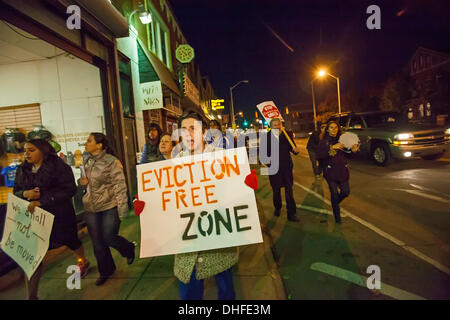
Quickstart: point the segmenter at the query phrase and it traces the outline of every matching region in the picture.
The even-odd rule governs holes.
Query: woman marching
[[[339,142],[342,131],[338,123],[334,121],[330,121],[327,125],[323,138],[321,139],[317,149],[317,157],[322,163],[324,176],[329,186],[331,196],[331,200],[335,222],[341,224],[340,208],[339,203],[350,194],[349,182],[349,171],[347,165],[346,152],[344,151],[345,145]],[[355,153],[359,150],[359,144],[352,145],[351,151]]]
[[[123,257],[127,258],[127,263],[130,264],[134,261],[135,255],[135,245],[124,238],[118,235],[120,224],[120,220],[125,216],[128,211],[128,203],[127,188],[122,166],[120,162],[113,154],[112,150],[109,146],[108,141],[105,135],[101,133],[91,133],[85,145],[85,149],[89,156],[84,161],[86,176],[80,179],[80,184],[86,187],[86,193],[83,197],[83,203],[86,211],[85,218],[90,236],[93,243],[95,256],[97,261],[100,277],[96,280],[96,285],[102,285],[115,271],[116,267],[110,251],[110,247],[116,248]]]
[[[83,246],[77,235],[77,225],[75,211],[73,207],[72,198],[76,193],[77,189],[74,176],[71,167],[58,157],[52,146],[46,141],[42,139],[33,139],[25,144],[25,162],[18,168],[13,192],[17,196],[30,202],[28,210],[33,213],[36,207],[40,207],[54,215],[54,220],[50,238],[49,251],[65,245],[75,252],[78,258],[78,265],[82,278],[86,275],[89,267],[89,263],[85,256]],[[39,282],[42,271],[42,262],[29,281],[26,279],[26,287],[28,299],[33,300],[38,299],[37,295]]]

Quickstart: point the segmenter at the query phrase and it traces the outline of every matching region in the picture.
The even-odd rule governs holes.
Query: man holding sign
[[[288,134],[283,127],[281,120],[277,118],[273,118],[270,122],[271,131],[267,134],[270,136],[274,136],[275,140],[270,137],[266,139],[262,139],[262,141],[267,141],[267,145],[265,146],[267,154],[270,155],[274,152],[279,152],[279,156],[278,173],[269,175],[270,184],[273,190],[273,202],[275,209],[274,216],[279,217],[282,206],[281,193],[281,188],[285,187],[285,192],[287,212],[289,221],[298,222],[299,220],[296,214],[296,205],[293,194],[293,163],[290,154],[291,152],[296,155],[301,151],[294,143],[292,133]],[[272,163],[264,163],[268,166],[275,165]],[[277,141],[276,145],[272,145],[271,141]]]
[[[219,299],[234,299],[235,295],[231,271],[231,267],[238,262],[238,253],[237,246],[262,242],[262,239],[254,191],[247,186],[244,181],[250,170],[245,148],[224,150],[206,142],[206,123],[198,113],[192,111],[183,113],[178,122],[181,129],[184,149],[174,159],[138,166],[138,177],[139,199],[150,206],[141,213],[141,257],[175,254],[174,274],[180,281],[180,295],[182,299],[203,299],[203,280],[212,276],[216,278]]]

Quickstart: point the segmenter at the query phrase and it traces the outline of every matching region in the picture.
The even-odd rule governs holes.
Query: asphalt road
[[[288,221],[284,218],[267,217],[266,223],[274,241],[274,251],[286,289],[288,298],[298,299],[450,299],[450,155],[445,155],[441,160],[429,161],[414,159],[394,162],[388,167],[378,167],[364,157],[350,158],[350,196],[340,204],[344,215],[342,227],[335,225],[329,202],[329,192],[326,180],[314,181],[311,165],[305,147],[307,139],[299,139],[295,142],[302,147],[301,153],[294,158],[294,193],[301,222],[297,224]],[[367,268],[374,265],[381,269],[382,290],[368,290],[366,280],[372,273],[367,273]],[[270,208],[272,199],[267,177],[261,177],[262,190],[258,190],[257,196],[266,208]],[[264,209],[271,214],[274,210]]]

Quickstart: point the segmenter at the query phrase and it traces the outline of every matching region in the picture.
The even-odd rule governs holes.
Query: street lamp
[[[247,83],[250,81],[246,80],[242,80],[235,84],[234,86],[230,87],[230,95],[231,105],[232,123],[232,128],[235,129],[236,129],[235,117],[234,110],[234,106],[233,99],[232,90],[236,87],[241,83]]]
[[[128,20],[129,24],[130,25],[131,25],[132,17],[135,13],[138,13],[142,24],[148,24],[151,22],[152,22],[151,14],[145,10],[144,6],[142,3],[138,5],[138,9],[134,10],[130,15]]]
[[[315,79],[312,79],[311,84],[312,92],[313,108],[313,118],[315,131],[317,131],[317,127],[316,114],[315,97],[314,89],[313,84]]]
[[[338,103],[338,109],[340,115],[341,113],[341,107],[340,94],[340,90],[339,77],[337,77],[327,72],[326,70],[322,69],[320,70],[319,70],[317,74],[319,78],[322,78],[326,76],[327,75],[337,80],[337,85]]]

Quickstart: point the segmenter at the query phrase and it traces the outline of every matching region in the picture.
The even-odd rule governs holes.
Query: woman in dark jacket
[[[322,161],[324,176],[326,179],[330,189],[331,199],[333,211],[336,223],[341,223],[340,209],[339,205],[342,200],[348,196],[350,192],[349,185],[349,171],[347,165],[346,152],[343,151],[346,146],[338,141],[342,133],[341,129],[338,123],[334,121],[330,121],[327,125],[324,137],[320,141],[317,150],[317,158]],[[351,151],[356,153],[359,149],[359,145],[353,145]]]
[[[82,276],[87,274],[89,263],[84,254],[84,250],[81,241],[78,239],[76,217],[72,202],[72,197],[76,194],[77,190],[73,173],[71,167],[64,163],[64,161],[58,157],[52,146],[47,141],[40,139],[35,139],[25,144],[25,161],[17,170],[13,193],[17,196],[30,202],[28,210],[34,213],[35,207],[39,207],[49,212],[54,215],[54,221],[50,237],[49,250],[66,245],[75,252],[78,257],[78,264]],[[28,282],[26,280],[28,299],[37,299],[37,291],[42,268],[42,263]]]
[[[144,145],[140,161],[140,164],[148,163],[150,162],[164,160],[159,150],[159,147],[162,131],[159,125],[155,123],[151,123],[147,134],[148,138],[148,142]]]

